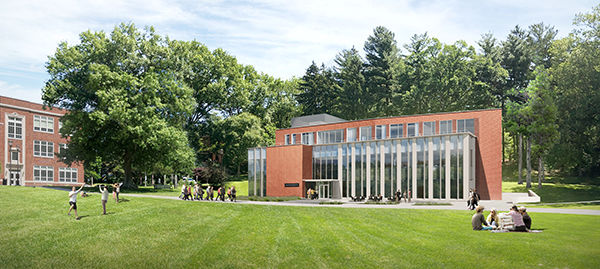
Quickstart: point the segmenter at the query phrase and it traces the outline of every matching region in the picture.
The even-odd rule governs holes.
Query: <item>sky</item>
[[[49,77],[45,68],[48,57],[54,54],[59,43],[65,41],[72,45],[78,42],[80,33],[88,30],[109,32],[121,22],[133,22],[137,27],[153,26],[159,34],[180,40],[197,40],[211,49],[222,48],[237,58],[240,63],[253,66],[260,72],[284,79],[302,76],[312,61],[332,66],[334,56],[343,49],[356,48],[361,51],[366,40],[376,26],[384,26],[393,32],[400,47],[409,42],[411,35],[426,33],[444,43],[453,43],[458,40],[463,40],[474,47],[483,33],[491,33],[501,41],[517,25],[524,27],[541,22],[554,26],[558,31],[558,37],[565,37],[573,28],[572,21],[576,14],[590,12],[596,1],[580,0],[563,1],[559,0],[464,0],[380,1],[330,0],[278,1],[267,0],[251,1],[192,0],[187,1],[145,0],[115,1],[99,0],[58,0],[54,1],[0,0],[0,95],[41,103],[41,90]]]

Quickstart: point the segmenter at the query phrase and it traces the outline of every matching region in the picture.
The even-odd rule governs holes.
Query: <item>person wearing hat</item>
[[[491,230],[492,228],[490,225],[489,227],[482,213],[484,209],[484,207],[480,205],[476,207],[476,213],[473,215],[472,220],[472,226],[473,230]]]

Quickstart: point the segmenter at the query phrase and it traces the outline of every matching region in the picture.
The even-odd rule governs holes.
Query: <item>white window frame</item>
[[[301,143],[307,145],[313,145],[314,143],[314,132],[306,132],[301,134]]]
[[[45,141],[34,140],[34,151],[33,155],[36,157],[50,158],[54,158],[54,144],[53,142]],[[40,147],[37,150],[36,147]],[[45,149],[45,151],[42,150]]]
[[[386,139],[387,137],[387,125],[376,125],[375,128],[375,139]]]
[[[426,136],[431,135],[435,135],[436,133],[436,126],[435,121],[429,121],[427,122],[423,122],[423,135]],[[429,128],[430,127],[430,130],[426,130]],[[429,125],[431,126],[427,126],[428,125]],[[428,131],[427,133],[425,132]]]
[[[440,127],[439,134],[451,134],[452,132],[452,120],[447,120],[443,121],[440,121],[439,123]],[[443,128],[443,126],[445,127],[447,128]]]
[[[416,123],[409,123],[405,126],[407,126],[407,137],[418,137],[419,135],[419,124],[418,122]],[[410,128],[408,127],[412,125],[414,125],[413,133],[409,132]]]
[[[358,131],[356,127],[352,128],[347,128],[346,131],[346,142],[355,142],[357,141],[357,137]],[[350,130],[353,130],[353,136],[350,136]]]
[[[59,181],[62,182],[77,182],[78,170],[77,168],[61,167],[59,169]],[[67,176],[67,172],[69,176],[68,178]]]
[[[372,126],[363,126],[359,128],[359,140],[362,141],[369,141],[373,139],[372,134]],[[363,136],[363,128],[367,129],[368,127],[368,136]],[[368,139],[363,139],[363,137],[368,137]]]
[[[34,131],[39,132],[50,133],[54,133],[54,119],[55,118],[46,116],[34,115],[33,128]]]
[[[286,134],[284,138],[285,142],[284,140],[284,145],[289,145],[290,135],[288,134]]]
[[[404,128],[404,124],[391,124],[390,127],[390,138],[402,138],[404,134],[403,135]],[[396,137],[392,137],[392,129],[397,129],[398,131],[398,136]]]
[[[40,166],[34,165],[33,169],[34,181],[37,181],[50,182],[54,181],[54,171],[52,166]],[[37,176],[36,174],[37,171]]]
[[[457,120],[457,133],[466,132],[472,132],[474,135],[474,128],[475,130],[474,123],[474,119],[459,119],[461,120]],[[473,123],[473,130],[467,130],[467,125],[466,127],[467,121],[472,121]]]
[[[9,116],[8,119],[8,138],[15,139],[22,139],[23,135],[23,119],[19,117]],[[11,127],[13,130],[12,134],[11,132]]]

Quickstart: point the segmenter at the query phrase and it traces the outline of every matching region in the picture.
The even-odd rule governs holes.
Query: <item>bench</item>
[[[154,189],[171,189],[171,185],[163,185],[155,184],[154,187]]]

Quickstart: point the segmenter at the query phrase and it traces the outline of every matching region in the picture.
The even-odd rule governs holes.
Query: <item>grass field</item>
[[[600,200],[600,186],[593,185],[573,184],[551,183],[544,183],[541,188],[537,188],[537,184],[530,189],[541,197],[541,202],[545,203],[570,202],[575,201],[583,201]],[[527,192],[527,189],[524,184],[519,185],[517,182],[503,182],[502,187],[504,192]]]
[[[87,198],[78,198],[81,220],[77,221],[67,215],[67,192],[51,189],[0,186],[0,263],[3,268],[110,268],[149,267],[153,268],[200,267],[229,268],[371,268],[379,267],[448,268],[484,267],[493,268],[549,267],[554,268],[600,268],[600,216],[571,215],[531,213],[534,228],[543,229],[543,233],[496,233],[472,231],[470,225],[471,212],[446,210],[340,208],[268,206],[226,203],[194,203],[178,201],[128,197],[126,201],[118,204],[108,201],[109,216],[100,215],[100,198],[97,193]]]

